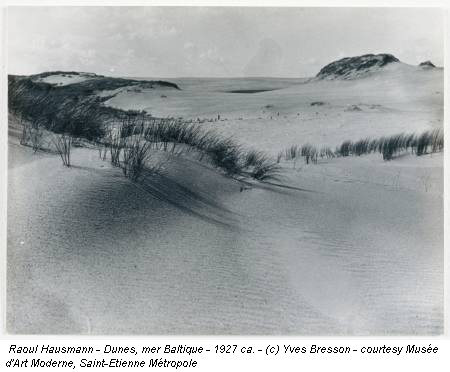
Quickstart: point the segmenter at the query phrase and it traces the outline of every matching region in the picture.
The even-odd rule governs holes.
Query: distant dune
[[[354,57],[347,57],[331,63],[322,68],[317,75],[318,78],[326,79],[348,79],[361,77],[367,74],[367,73],[375,71],[391,63],[399,63],[400,61],[392,55],[388,54],[379,54],[377,55],[371,54]]]
[[[409,70],[414,67],[404,63],[394,56],[390,54],[368,54],[360,56],[343,58],[327,65],[320,70],[316,77],[320,79],[342,79],[347,80],[367,77],[378,72],[382,72],[385,68],[389,66],[391,67],[397,65],[396,68]],[[437,68],[431,61],[426,61],[419,64],[419,67],[426,68]]]
[[[93,73],[77,72],[70,72],[57,71],[53,72],[47,72],[29,76],[32,82],[51,84],[53,86],[63,86],[83,83],[79,86],[91,88],[98,91],[121,87],[130,86],[146,88],[163,87],[169,87],[179,89],[179,87],[175,84],[170,82],[159,80],[138,80],[123,78],[106,77],[102,75],[98,75]]]
[[[170,90],[162,94],[156,90],[129,91],[123,90],[113,97],[105,100],[104,105],[112,108],[145,110],[157,117],[173,116],[200,122],[206,128],[216,130],[227,136],[235,135],[246,145],[268,151],[275,155],[280,149],[295,143],[309,142],[318,146],[327,145],[333,146],[347,139],[357,140],[363,137],[377,137],[405,132],[417,132],[443,126],[443,69],[414,66],[400,62],[394,57],[374,57],[350,58],[331,63],[336,67],[326,69],[322,78],[300,79],[251,78],[231,79],[175,79],[181,90]],[[344,75],[337,77],[330,71],[341,71]],[[321,107],[310,104],[321,101]],[[266,133],[260,136],[254,133]]]

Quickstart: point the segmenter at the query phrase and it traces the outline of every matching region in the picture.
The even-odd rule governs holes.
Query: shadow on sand
[[[184,213],[194,216],[206,222],[211,223],[228,228],[237,228],[233,216],[234,213],[225,207],[215,199],[196,190],[191,189],[183,185],[177,180],[166,174],[155,174],[148,171],[141,181],[132,183],[138,188],[164,203],[167,203]]]

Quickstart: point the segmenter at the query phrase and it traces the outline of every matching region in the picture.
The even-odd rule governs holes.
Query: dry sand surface
[[[180,158],[173,161],[163,176],[148,180],[145,185],[137,186],[125,179],[120,171],[99,160],[96,150],[82,149],[74,150],[72,168],[63,168],[57,156],[36,154],[11,142],[10,151],[8,226],[8,330],[15,333],[172,334],[437,334],[443,331],[443,265],[442,156],[436,155],[419,158],[410,156],[387,163],[378,158],[336,159],[324,164],[287,170],[283,184],[293,188],[258,185],[241,193],[239,184],[196,162]]]

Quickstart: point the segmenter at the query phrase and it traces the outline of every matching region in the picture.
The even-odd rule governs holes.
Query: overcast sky
[[[8,11],[8,72],[14,74],[29,74],[55,70],[85,71],[114,76],[157,77],[171,77],[192,76],[215,77],[265,76],[302,77],[314,75],[326,64],[342,57],[373,53],[392,53],[403,62],[414,64],[429,60],[438,65],[443,65],[443,15],[439,9],[359,8],[298,8],[128,7],[11,7]]]

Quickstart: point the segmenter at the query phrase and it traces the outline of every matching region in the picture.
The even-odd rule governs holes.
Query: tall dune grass
[[[249,177],[259,180],[279,179],[280,168],[271,158],[262,152],[253,150],[246,150],[232,138],[223,137],[213,131],[203,129],[200,125],[170,118],[162,119],[131,113],[124,117],[110,130],[106,141],[109,145],[112,165],[123,167],[126,176],[133,172],[139,177],[141,165],[145,166],[147,156],[152,149],[178,155],[194,151],[197,155],[199,161],[206,161],[229,176],[240,176]],[[132,170],[135,164],[139,164],[136,172]]]
[[[323,160],[323,158],[330,159],[328,158],[333,158],[335,157],[335,153],[331,150],[331,148],[327,146],[323,146],[320,150],[319,155]]]
[[[336,152],[338,154],[341,156],[349,156],[352,152],[352,145],[353,145],[351,141],[344,141],[341,145],[337,147]]]
[[[148,166],[148,161],[150,158],[150,143],[143,138],[141,134],[133,135],[128,137],[124,147],[123,148],[123,159],[121,165],[124,175],[129,178],[133,181],[138,181],[141,177],[146,166]]]
[[[243,169],[253,178],[259,181],[279,180],[281,176],[281,169],[279,165],[270,158],[264,153],[259,151],[252,150],[244,154],[244,164]]]
[[[301,156],[305,158],[306,164],[309,164],[310,162],[314,163],[318,163],[317,162],[318,153],[317,148],[310,144],[306,144],[301,147]]]
[[[301,151],[301,147],[300,147],[297,145],[292,145],[292,146],[286,149],[284,153],[285,155],[285,159],[288,160],[294,160],[300,156]]]
[[[94,92],[101,88],[83,84],[74,86],[56,87],[47,84],[35,82],[28,78],[10,77],[8,83],[9,110],[33,124],[33,128],[43,128],[55,133],[54,143],[63,160],[64,165],[70,166],[70,150],[73,140],[81,138],[98,143],[100,159],[106,159],[105,146],[109,151],[112,165],[124,168],[125,175],[134,174],[138,177],[140,165],[146,163],[144,153],[148,154],[150,150],[160,150],[180,155],[185,152],[196,151],[200,161],[206,161],[230,176],[240,175],[249,176],[260,180],[278,176],[279,169],[269,157],[257,152],[248,151],[232,138],[225,138],[212,131],[206,130],[199,125],[192,122],[185,122],[171,118],[154,118],[142,111],[125,111],[107,108],[101,104],[104,98],[98,97]],[[139,142],[130,143],[133,136],[139,136]],[[104,83],[112,83],[117,80],[102,81],[102,89],[105,89]],[[29,133],[24,129],[24,142]],[[36,144],[39,138],[35,136]]]
[[[365,139],[354,143],[350,151],[351,155],[358,155],[369,154],[376,151],[382,154],[384,160],[391,160],[400,154],[409,151],[419,156],[430,153],[434,153],[442,151],[444,146],[444,134],[442,129],[438,128],[438,129],[429,130],[419,134],[407,134],[403,133],[386,137],[382,137],[374,140]]]
[[[371,140],[369,138],[365,138],[353,143],[352,143],[349,141],[347,141],[347,143],[350,142],[351,144],[351,152],[355,155],[359,156],[363,154],[368,153],[368,151],[370,144]]]
[[[279,153],[278,164],[282,158],[288,161],[303,157],[306,163],[317,163],[317,157],[326,158],[354,156],[360,156],[377,152],[381,154],[384,160],[392,160],[401,153],[409,152],[414,153],[418,156],[442,151],[444,147],[444,133],[441,128],[426,131],[420,134],[407,134],[403,133],[395,135],[382,137],[374,139],[368,138],[364,138],[354,142],[347,140],[338,145],[334,151],[327,147],[322,147],[318,152],[316,147],[306,144],[302,146],[294,145]]]
[[[316,147],[310,144],[305,144],[301,146],[295,145],[291,146],[284,151],[284,159],[288,161],[290,160],[294,161],[294,168],[297,159],[302,158],[305,160],[306,164],[313,163],[317,163],[318,158],[320,154]],[[279,156],[280,158],[283,153],[281,152]]]
[[[26,146],[30,146],[35,153],[42,148],[44,137],[44,132],[43,128],[39,125],[26,121],[22,120],[22,131],[20,139],[20,144]]]
[[[71,150],[73,141],[73,137],[65,132],[61,134],[54,134],[52,140],[56,150],[60,157],[64,166],[69,167],[71,166]]]

